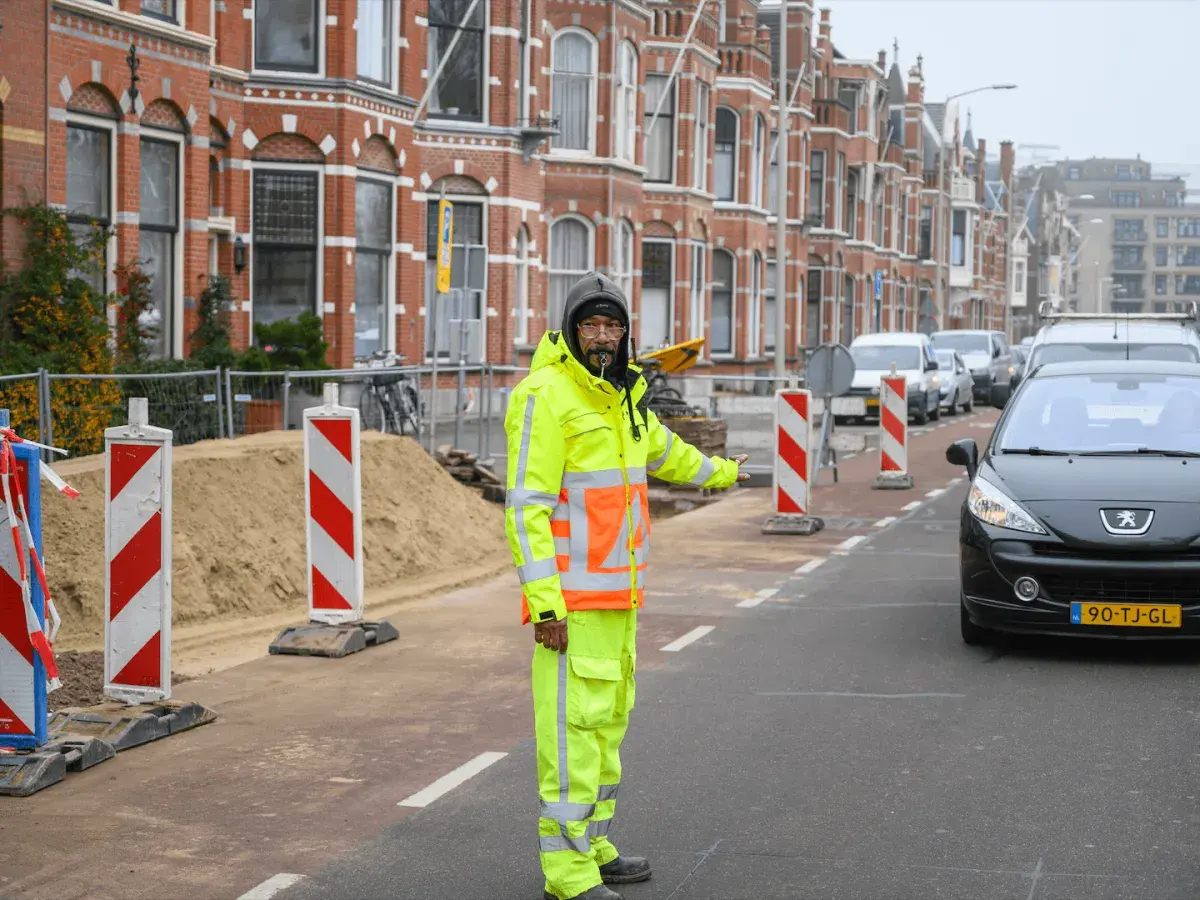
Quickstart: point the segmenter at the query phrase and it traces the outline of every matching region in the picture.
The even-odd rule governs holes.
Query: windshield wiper
[[[1193,458],[1200,458],[1200,452],[1181,450],[1160,449],[1141,447],[1130,450],[1113,450],[1081,451],[1078,455],[1089,456],[1117,456],[1140,455],[1156,455],[1168,457]]]
[[[1027,448],[1002,448],[1000,452],[1004,454],[1014,454],[1038,456],[1066,456],[1071,455],[1070,451],[1046,449],[1035,447]]]

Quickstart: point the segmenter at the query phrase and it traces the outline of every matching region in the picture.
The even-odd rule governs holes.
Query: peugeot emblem
[[[1114,535],[1129,536],[1143,535],[1148,531],[1154,516],[1154,510],[1113,508],[1099,510],[1102,522],[1107,532]]]

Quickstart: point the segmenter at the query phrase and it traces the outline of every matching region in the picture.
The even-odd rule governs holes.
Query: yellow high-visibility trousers
[[[538,824],[540,859],[545,878],[545,891],[565,900],[602,883],[598,868],[619,856],[608,837],[621,775],[619,751],[635,701],[636,639],[636,608],[616,610],[587,610],[567,612],[568,646],[565,655],[535,644],[532,671],[540,806]]]

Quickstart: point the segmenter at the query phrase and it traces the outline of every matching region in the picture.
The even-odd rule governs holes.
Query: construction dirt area
[[[298,429],[190,445],[173,449],[172,665],[179,681],[263,656],[278,630],[307,619],[304,467],[302,433]],[[483,499],[479,491],[460,484],[413,439],[361,432],[364,576],[368,614],[379,618],[413,600],[489,578],[512,566],[503,528],[503,506]],[[53,491],[43,491],[43,539],[48,580],[62,623],[55,647],[65,686],[50,695],[51,709],[99,702],[103,677],[104,579],[104,458],[100,455],[56,462],[53,468],[82,493],[73,500]]]

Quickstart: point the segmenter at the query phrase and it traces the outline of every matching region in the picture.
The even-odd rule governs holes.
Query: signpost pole
[[[429,453],[434,453],[436,449],[437,396],[438,392],[438,360],[437,331],[438,311],[444,296],[450,291],[453,224],[453,204],[445,199],[445,187],[443,183],[440,195],[438,210],[438,242],[435,292],[432,301],[430,334],[432,345],[430,349],[432,361],[432,371],[430,405],[430,442]]]

